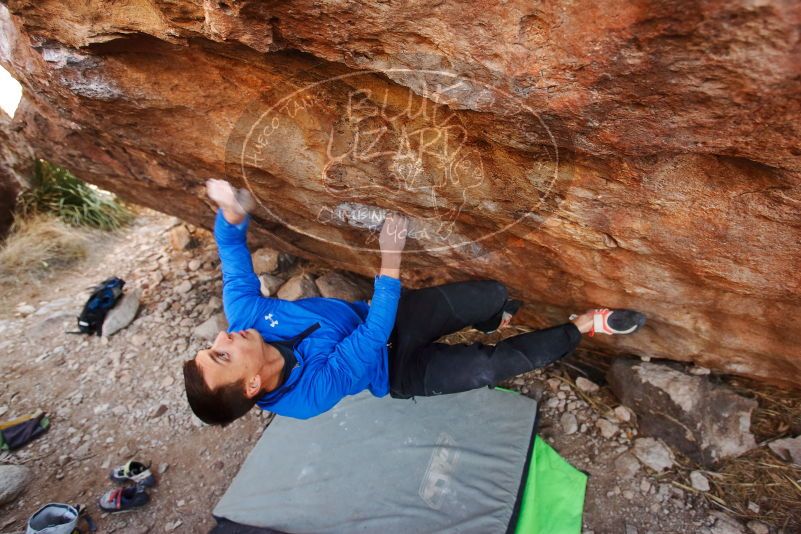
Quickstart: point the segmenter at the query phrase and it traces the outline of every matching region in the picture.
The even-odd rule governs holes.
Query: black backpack
[[[121,278],[113,277],[106,280],[94,288],[81,313],[78,318],[78,326],[80,333],[100,335],[104,320],[108,312],[117,302],[123,293],[123,287],[125,283]]]

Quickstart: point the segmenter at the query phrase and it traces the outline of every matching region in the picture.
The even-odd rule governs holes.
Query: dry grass
[[[86,233],[68,225],[55,217],[43,215],[38,215],[25,219],[17,218],[10,234],[0,249],[0,282],[11,283],[28,280],[54,267],[63,267],[85,257],[87,253],[88,238]]]

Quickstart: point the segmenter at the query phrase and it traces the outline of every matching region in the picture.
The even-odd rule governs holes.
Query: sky
[[[20,84],[0,65],[0,108],[4,110],[10,117],[14,116],[17,107],[21,98],[22,89]]]

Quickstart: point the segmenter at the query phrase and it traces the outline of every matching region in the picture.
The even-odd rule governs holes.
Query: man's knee
[[[508,289],[501,283],[494,280],[486,280],[481,282],[484,285],[483,290],[486,294],[486,299],[491,303],[493,307],[500,309],[505,303],[508,297]]]

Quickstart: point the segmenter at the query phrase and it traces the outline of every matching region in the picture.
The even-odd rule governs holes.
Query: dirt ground
[[[167,236],[176,219],[145,210],[124,232],[96,237],[90,257],[75,267],[57,272],[37,283],[3,288],[0,298],[0,412],[6,407],[0,421],[41,409],[52,415],[52,427],[46,435],[17,452],[4,455],[0,462],[24,464],[34,471],[34,478],[22,497],[0,509],[0,533],[23,531],[27,517],[46,502],[86,503],[101,532],[206,532],[214,524],[210,513],[267,424],[266,414],[256,409],[226,429],[205,426],[192,416],[184,398],[181,363],[206,344],[192,335],[193,329],[219,308],[221,281],[214,245],[207,235],[197,247],[184,252],[173,252]],[[619,432],[604,438],[596,426],[599,415],[557,367],[521,377],[508,384],[524,394],[542,398],[540,433],[572,464],[590,474],[584,520],[586,533],[622,534],[724,532],[704,500],[640,469],[631,478],[623,479],[615,466],[615,458],[630,448],[637,429],[631,423],[619,422]],[[142,305],[137,319],[126,329],[106,339],[63,333],[75,328],[75,318],[88,294],[88,287],[114,274],[128,281],[126,289],[143,288]],[[110,468],[132,458],[152,463],[159,479],[148,506],[126,515],[101,514],[96,503],[100,494],[113,487],[107,477]],[[576,415],[579,429],[568,436],[561,431],[560,418],[566,410]],[[29,314],[16,312],[25,303],[37,310]]]

